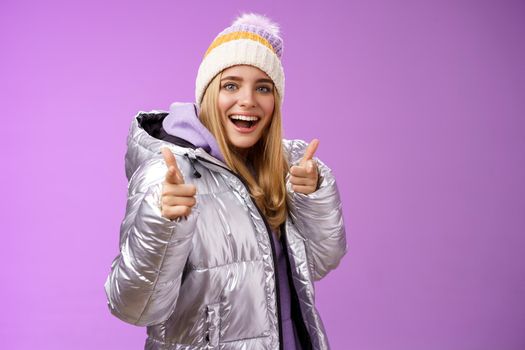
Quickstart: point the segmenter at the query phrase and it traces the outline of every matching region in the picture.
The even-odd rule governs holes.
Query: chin
[[[239,149],[243,149],[246,150],[250,148],[256,144],[257,142],[257,140],[232,140],[231,142],[233,146],[234,146]]]
[[[255,145],[259,141],[262,136],[260,132],[256,131],[248,135],[240,135],[234,130],[228,130],[227,134],[230,144],[239,149],[243,150],[247,150]]]

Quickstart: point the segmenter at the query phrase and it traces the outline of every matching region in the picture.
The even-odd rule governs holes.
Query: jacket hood
[[[188,142],[195,146],[195,148],[201,148],[214,157],[224,162],[224,158],[222,154],[215,138],[211,133],[201,122],[198,117],[198,109],[196,105],[192,103],[184,103],[176,102],[171,104],[169,114],[163,119],[162,126],[166,133]]]
[[[160,156],[160,149],[168,143],[184,148],[190,148],[203,157],[207,157],[214,162],[218,162],[224,166],[224,158],[214,137],[198,118],[198,114],[196,106],[192,103],[173,103],[170,107],[170,112],[155,110],[147,112],[142,111],[138,113],[132,122],[128,137],[128,146],[125,159],[126,174],[129,179],[139,166],[150,159],[156,154]]]

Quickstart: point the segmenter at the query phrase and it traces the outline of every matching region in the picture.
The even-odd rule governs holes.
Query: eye
[[[271,93],[273,91],[272,88],[273,87],[267,86],[261,86],[257,88],[257,91],[264,93]]]
[[[228,91],[233,91],[238,87],[233,83],[225,83],[223,86],[224,89]]]

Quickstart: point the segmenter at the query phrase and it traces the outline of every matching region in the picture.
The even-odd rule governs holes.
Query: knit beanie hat
[[[267,74],[273,81],[282,102],[284,95],[284,73],[281,63],[281,59],[283,48],[283,42],[279,34],[279,26],[266,17],[258,14],[248,13],[240,16],[227,28],[217,35],[206,52],[198,70],[195,93],[196,103],[200,107],[207,86],[216,75],[223,70],[232,66],[241,64],[255,66]]]

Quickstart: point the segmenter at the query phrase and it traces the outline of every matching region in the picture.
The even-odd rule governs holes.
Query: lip
[[[256,129],[261,118],[253,125],[249,128],[242,128],[238,127],[228,116],[228,119],[231,124],[237,132],[244,134],[248,134],[252,132]],[[257,116],[256,115],[240,114],[235,114],[235,113],[231,115]]]
[[[233,115],[251,116],[254,116],[259,118],[260,119],[259,115],[252,113],[245,113],[243,112],[235,113],[236,112],[228,114],[228,118],[232,116]]]

